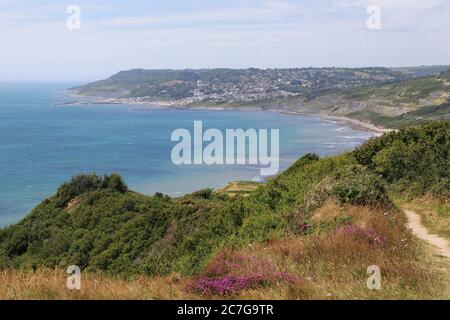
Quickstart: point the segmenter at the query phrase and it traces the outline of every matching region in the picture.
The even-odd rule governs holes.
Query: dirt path
[[[408,222],[408,226],[417,237],[438,248],[441,255],[450,259],[450,246],[447,240],[439,236],[429,233],[426,227],[422,224],[420,215],[415,212],[410,210],[404,209]]]

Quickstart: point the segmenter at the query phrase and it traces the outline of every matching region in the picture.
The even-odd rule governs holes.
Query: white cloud
[[[432,9],[439,6],[447,4],[447,0],[332,0],[333,6],[337,8],[363,7],[366,7],[373,4],[378,5],[383,8],[390,9],[394,8],[395,9]]]
[[[190,23],[190,24],[207,23],[225,23],[244,22],[249,23],[257,21],[263,21],[267,22],[274,21],[285,21],[301,12],[301,7],[291,2],[282,1],[266,0],[250,6],[246,6],[222,7],[215,9],[195,11],[190,11],[181,13],[161,15],[133,16],[124,16],[105,19],[98,22],[106,26],[132,26],[145,25],[149,26],[164,25],[174,25]]]
[[[418,9],[399,5],[405,1],[395,0],[383,10],[383,27],[381,31],[371,31],[366,28],[366,4],[373,1],[360,0],[338,1],[316,1],[308,6],[303,2],[269,0],[265,1],[244,1],[245,5],[225,4],[218,8],[193,7],[188,11],[169,14],[134,15],[115,10],[101,15],[109,18],[82,20],[82,31],[70,31],[65,28],[65,9],[55,16],[48,13],[56,7],[28,7],[24,12],[17,10],[0,13],[0,37],[1,49],[0,69],[3,75],[0,79],[95,80],[120,70],[140,67],[145,68],[257,67],[340,66],[439,64],[450,63],[450,45],[448,39],[450,23],[448,6],[437,0],[431,0],[429,4]],[[39,11],[47,14],[35,14]]]

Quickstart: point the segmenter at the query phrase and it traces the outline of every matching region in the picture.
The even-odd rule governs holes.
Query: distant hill
[[[437,65],[435,66],[424,66],[410,67],[392,68],[392,70],[397,71],[411,75],[415,77],[425,77],[429,76],[438,75],[443,72],[448,71],[450,67],[449,65]]]
[[[287,109],[313,113],[324,113],[330,115],[344,116],[372,122],[372,123],[389,127],[397,127],[404,125],[418,123],[423,120],[444,119],[450,119],[449,101],[450,97],[450,70],[438,75],[395,82],[378,84],[349,89],[329,90],[314,93],[303,98],[288,102]]]
[[[406,68],[397,70],[386,68],[316,68],[282,69],[251,69],[209,69],[187,70],[149,70],[137,69],[126,71],[122,71],[104,80],[73,88],[81,95],[109,98],[144,98],[149,100],[154,99],[170,99],[177,100],[189,98],[197,98],[185,102],[213,101],[211,102],[245,102],[263,100],[267,100],[289,94],[296,95],[319,90],[354,87],[364,85],[369,85],[382,82],[403,80],[415,77],[418,72],[415,68]],[[422,74],[437,74],[441,68],[434,67],[420,69]]]
[[[199,75],[197,72],[188,70],[151,70],[133,69],[135,70],[122,71],[106,79],[95,82],[82,86],[71,88],[82,95],[101,97],[132,97],[147,96],[160,97],[164,96],[176,98],[180,98],[191,95],[195,85],[199,79]]]

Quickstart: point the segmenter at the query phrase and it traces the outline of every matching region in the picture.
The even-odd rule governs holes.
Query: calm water
[[[259,168],[254,166],[188,166],[178,167],[172,164],[170,157],[171,148],[175,145],[170,140],[171,132],[177,128],[193,129],[193,120],[202,120],[205,129],[210,128],[280,128],[280,145],[281,167],[285,168],[299,157],[308,152],[315,152],[321,155],[329,155],[353,148],[368,138],[370,134],[343,127],[333,122],[318,119],[267,112],[203,111],[177,110],[111,105],[79,106],[56,105],[70,100],[63,91],[72,84],[0,84],[0,226],[16,222],[46,197],[52,195],[60,184],[76,174],[95,172],[99,174],[115,172],[122,174],[132,189],[149,194],[159,191],[175,196],[205,187],[219,187],[232,180],[250,180],[259,178]]]

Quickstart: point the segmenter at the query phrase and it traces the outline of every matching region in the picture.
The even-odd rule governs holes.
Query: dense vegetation
[[[312,154],[304,156],[282,174],[245,196],[232,196],[210,190],[202,190],[176,199],[160,194],[148,196],[129,191],[126,185],[117,174],[101,177],[94,174],[75,177],[61,186],[55,195],[45,200],[19,223],[0,230],[0,268],[34,269],[39,267],[62,268],[75,264],[86,270],[125,275],[139,274],[166,275],[175,271],[185,275],[199,274],[223,247],[240,248],[253,243],[265,243],[270,240],[336,229],[348,224],[348,219],[344,216],[327,223],[315,223],[311,219],[312,212],[323,205],[324,201],[331,198],[342,204],[391,209],[393,205],[389,196],[390,192],[420,195],[431,193],[437,197],[448,198],[450,194],[450,121],[427,123],[415,128],[403,129],[372,140],[348,154],[322,159]]]

